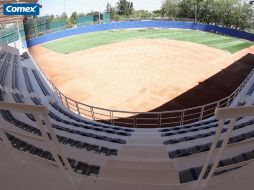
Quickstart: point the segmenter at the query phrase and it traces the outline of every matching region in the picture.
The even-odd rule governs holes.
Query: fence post
[[[198,120],[202,121],[204,112],[204,106],[202,106],[200,115],[200,119]]]
[[[216,105],[216,108],[215,109],[219,108],[220,102],[218,101]]]
[[[90,106],[91,115],[93,120],[95,121],[95,117],[93,108],[91,107]]]
[[[161,113],[158,113],[158,128],[162,127],[161,126]]]
[[[70,110],[70,109],[67,97],[65,95],[64,98],[65,96],[65,101],[68,109]]]
[[[137,120],[136,122],[136,117],[134,113],[133,115],[133,127],[136,128],[137,126],[137,122],[136,124]]]
[[[185,112],[183,111],[181,114],[181,125],[183,125],[184,121]]]
[[[111,110],[110,113],[111,124],[114,125],[113,112]]]
[[[79,104],[76,102],[75,101],[77,111],[79,116],[80,116]]]
[[[227,104],[226,107],[229,107],[230,101],[230,97],[232,96],[229,96],[227,100]]]

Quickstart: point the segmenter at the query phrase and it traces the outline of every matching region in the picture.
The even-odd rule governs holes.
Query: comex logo
[[[22,3],[24,4],[4,4],[3,9],[4,7],[4,15],[39,15],[40,5],[38,4],[26,4]]]

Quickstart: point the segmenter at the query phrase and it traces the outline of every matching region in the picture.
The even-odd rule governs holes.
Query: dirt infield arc
[[[139,39],[111,44],[73,53],[63,55],[51,51],[41,46],[35,46],[30,49],[34,57],[42,68],[61,91],[66,95],[78,101],[95,106],[109,109],[144,112],[156,109],[169,101],[174,99],[220,71],[226,68],[231,64],[233,56],[223,51],[198,44],[187,42],[158,39]]]

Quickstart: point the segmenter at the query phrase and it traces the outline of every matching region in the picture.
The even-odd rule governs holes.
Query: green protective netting
[[[58,20],[60,21],[50,22],[49,22],[47,27],[49,28],[47,29],[51,31],[49,32],[54,32],[66,29],[66,20]]]
[[[45,17],[41,17],[43,18],[39,18],[31,20],[30,20],[27,22],[25,24],[26,37],[29,39],[34,38],[34,37],[43,35],[47,33],[51,33],[63,30],[67,29],[66,28],[66,21],[67,20],[63,19],[56,21],[51,21],[47,18]]]
[[[1,45],[5,45],[9,43],[11,43],[18,40],[19,38],[19,34],[17,29],[18,29],[16,25],[11,26],[6,28],[1,29],[0,32],[0,43]],[[23,39],[25,35],[23,29],[23,27],[17,26],[19,27],[19,31],[20,33],[21,39]]]
[[[80,26],[84,26],[93,24],[93,16],[86,16],[82,17],[78,17],[77,20],[77,25]]]
[[[27,21],[25,25],[26,31],[28,38],[31,38],[42,35],[46,33],[50,33],[63,30],[67,28],[67,23],[65,19],[63,19],[56,21],[49,21],[48,18],[42,17],[43,18],[38,18]],[[94,24],[94,22],[98,21],[99,19],[99,15],[91,15],[87,16],[77,17],[77,25],[78,27],[82,26],[86,26]],[[110,22],[110,15],[107,13],[100,15],[100,19],[104,21],[104,23],[106,23]]]
[[[105,23],[109,23],[111,21],[110,16],[110,14],[108,13],[104,13],[103,16],[103,22]]]
[[[51,33],[64,30],[67,28],[68,28],[66,19],[62,19],[51,21],[50,21],[49,17],[41,17],[33,19],[27,21],[25,24],[25,31],[27,39],[29,39],[46,34],[47,33]],[[97,22],[99,19],[99,14],[97,15],[82,16],[77,18],[77,25],[78,27],[91,25],[97,23]],[[106,13],[102,14],[100,14],[100,19],[104,22],[102,23],[106,23],[110,22],[110,14]]]

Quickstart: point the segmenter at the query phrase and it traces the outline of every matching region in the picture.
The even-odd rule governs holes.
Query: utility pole
[[[199,22],[198,21],[198,0],[194,0],[195,6],[194,4],[195,8],[195,23]]]
[[[66,10],[66,0],[64,0],[64,13]]]

